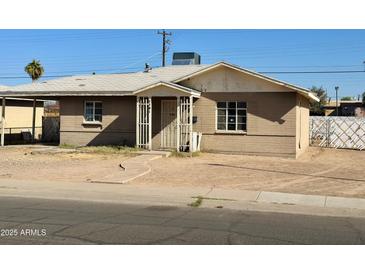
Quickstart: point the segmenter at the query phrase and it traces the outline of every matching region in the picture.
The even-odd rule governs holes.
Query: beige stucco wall
[[[202,143],[202,149],[208,151],[217,151],[233,153],[242,153],[272,155],[295,157],[296,152],[295,148],[296,124],[296,94],[291,92],[269,93],[258,93],[252,92],[236,93],[203,93],[200,99],[196,100],[194,104],[194,116],[197,116],[197,122],[194,126],[194,131],[203,132]],[[223,133],[216,132],[216,101],[243,101],[247,102],[247,134]]]
[[[298,157],[303,153],[305,152],[309,145],[309,108],[310,110],[309,100],[301,95],[297,94],[296,103],[296,118],[297,116],[296,125],[296,156]]]
[[[10,127],[11,129],[11,134],[18,134],[22,131],[27,131],[32,132],[33,110],[33,101],[17,100],[13,100],[7,99],[5,109],[5,134],[10,136]],[[42,117],[44,113],[43,102],[38,102],[36,109],[36,115],[35,128],[36,126],[35,134],[35,138],[38,139],[42,132]],[[0,104],[0,115],[2,112],[2,107]],[[17,136],[13,136],[14,138]]]
[[[135,145],[136,111],[136,98],[130,96],[128,97],[93,97],[89,98],[85,97],[64,97],[60,99],[60,144],[86,145],[106,145],[110,144],[121,145]],[[103,101],[103,117],[101,126],[97,125],[90,125],[84,124],[84,100],[97,101]]]
[[[204,92],[271,92],[275,91],[292,92],[289,88],[279,85],[273,83],[247,74],[245,74],[236,70],[225,67],[221,67],[214,69],[190,79],[185,80],[179,83],[184,86],[188,87]]]

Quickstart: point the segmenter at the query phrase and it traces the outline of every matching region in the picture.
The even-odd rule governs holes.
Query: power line
[[[356,70],[344,70],[340,71],[261,71],[257,73],[266,74],[340,74],[359,73],[365,73],[365,71],[364,70],[360,71]],[[30,77],[24,76],[0,76],[0,79],[25,79]],[[44,78],[49,78],[66,77],[73,76],[75,75],[69,74],[70,75],[61,74],[59,75],[46,75],[41,77]],[[95,70],[89,69],[91,70],[85,70],[84,72],[106,71],[111,70],[116,71],[119,69],[105,69]],[[138,67],[131,67],[127,66],[122,68],[123,69],[127,69],[131,70],[134,69],[138,69]],[[154,56],[153,54],[151,57]],[[81,72],[83,71],[78,71]]]
[[[335,74],[354,73],[365,73],[365,71],[363,70],[344,70],[340,71],[266,71],[260,72],[258,73],[267,74]]]

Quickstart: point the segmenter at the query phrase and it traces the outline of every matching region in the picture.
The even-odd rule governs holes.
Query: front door
[[[176,143],[177,139],[176,135],[177,115],[177,104],[176,100],[162,100],[161,103],[161,148],[176,148]]]

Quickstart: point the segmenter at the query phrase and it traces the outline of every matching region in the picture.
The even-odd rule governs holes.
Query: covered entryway
[[[136,143],[137,147],[151,150],[166,149],[173,149],[179,151],[193,151],[191,147],[193,134],[193,100],[200,97],[200,93],[194,90],[169,83],[159,83],[150,87],[144,89],[136,93],[137,97],[136,102]]]

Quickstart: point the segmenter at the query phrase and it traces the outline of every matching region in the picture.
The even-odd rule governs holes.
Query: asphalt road
[[[110,204],[90,202],[82,202],[66,200],[54,200],[22,198],[0,197],[0,244],[365,244],[365,219],[355,218],[330,217],[247,211],[237,211],[233,210],[162,206],[141,206],[121,204]]]

